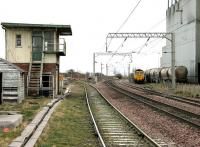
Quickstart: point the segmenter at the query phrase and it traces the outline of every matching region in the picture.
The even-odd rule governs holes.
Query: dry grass
[[[48,124],[45,129],[45,130],[42,135],[38,141],[36,145],[36,147],[70,147],[74,146],[79,147],[93,147],[98,146],[97,138],[96,137],[94,133],[88,110],[86,105],[85,96],[82,85],[80,83],[76,83],[71,86],[72,94],[63,100],[61,104],[58,106],[50,119]]]
[[[190,84],[177,83],[175,91],[172,91],[171,88],[171,84],[169,83],[162,83],[154,84],[156,83],[153,83],[149,84],[145,84],[145,87],[147,87],[151,89],[153,89],[157,91],[164,92],[177,95],[180,96],[182,96],[194,98],[200,98],[200,85]]]
[[[188,84],[177,84],[176,93],[176,94],[190,97],[200,98],[200,85]]]
[[[41,108],[47,104],[47,103],[51,100],[46,98],[38,99],[34,99],[28,98],[30,99],[26,99],[20,104],[8,104],[0,105],[0,110],[3,111],[18,111],[20,112],[18,113],[23,115],[23,120],[22,124],[18,127],[11,130],[7,133],[4,133],[2,129],[0,129],[0,147],[8,146],[8,145],[13,139],[19,135],[20,135],[20,133],[34,117]]]

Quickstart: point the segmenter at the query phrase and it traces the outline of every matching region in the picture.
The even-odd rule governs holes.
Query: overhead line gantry
[[[175,38],[174,33],[168,32],[154,32],[148,33],[150,32],[138,33],[140,32],[136,33],[132,33],[128,32],[129,33],[109,33],[106,38],[106,53],[108,50],[107,39],[109,38],[113,39],[111,38],[161,38],[165,39],[164,38],[170,41],[171,43],[171,61],[172,77],[172,89],[175,89],[176,85],[175,72]]]

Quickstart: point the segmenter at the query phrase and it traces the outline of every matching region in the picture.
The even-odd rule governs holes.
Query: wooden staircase
[[[40,70],[41,72],[41,63],[37,62],[36,63],[32,62],[31,69],[29,72],[30,72],[29,77],[28,91],[28,95],[31,96],[39,96],[40,92],[40,79],[42,78],[41,75]]]
[[[42,82],[43,66],[43,61],[44,55],[42,52],[42,57],[41,61],[33,61],[31,60],[29,67],[29,69],[27,81],[27,92],[28,96],[38,96],[42,95],[40,94],[42,87]]]

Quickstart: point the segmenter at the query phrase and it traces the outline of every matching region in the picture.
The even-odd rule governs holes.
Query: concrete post
[[[108,65],[106,63],[106,76],[108,76]]]
[[[93,77],[95,80],[95,53],[93,53]]]
[[[171,38],[171,45],[172,49],[171,56],[171,61],[172,75],[172,88],[174,91],[176,87],[176,83],[175,70],[175,35],[176,34],[172,33]]]
[[[101,62],[101,77],[102,79],[102,74],[103,64]]]
[[[130,83],[130,64],[128,64],[128,79]]]

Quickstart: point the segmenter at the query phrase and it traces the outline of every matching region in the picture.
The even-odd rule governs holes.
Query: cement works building
[[[198,0],[175,0],[175,2],[170,6],[168,8],[166,12],[166,32],[170,32],[174,33],[175,37],[175,64],[176,66],[180,66],[182,65],[187,67],[188,71],[188,81],[194,83],[200,83],[200,1]],[[171,44],[168,40],[165,47],[163,47],[161,61],[161,67],[170,67],[171,65]]]
[[[9,62],[18,66],[25,71],[25,90],[27,95],[32,96],[36,96],[43,95],[47,96],[59,93],[59,78],[60,60],[60,56],[66,56],[66,42],[64,38],[60,38],[63,36],[72,35],[71,26],[69,25],[64,25],[42,24],[35,24],[13,23],[0,23],[5,31],[6,60]]]

